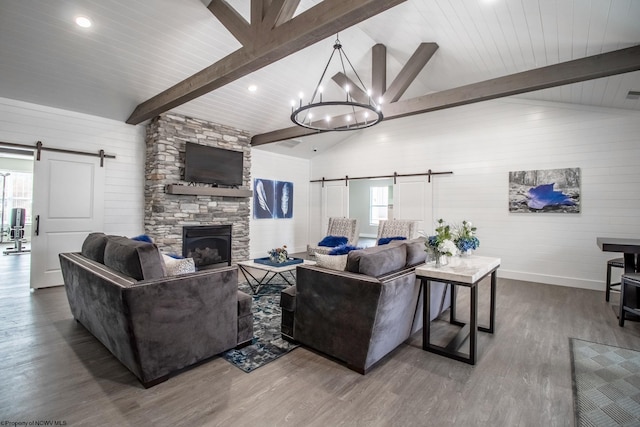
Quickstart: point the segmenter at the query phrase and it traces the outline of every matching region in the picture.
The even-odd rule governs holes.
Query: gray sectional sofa
[[[323,267],[319,258],[319,265],[311,266],[305,265],[297,267],[297,284],[282,291],[281,304],[283,310],[282,333],[284,338],[295,341],[344,362],[351,369],[364,374],[377,362],[422,328],[423,301],[420,283],[415,274],[415,267],[425,262],[424,238],[405,241],[395,241],[386,245],[351,251],[346,256],[346,266],[344,271]],[[432,321],[450,306],[449,286],[442,283],[431,283]]]
[[[225,351],[251,342],[253,335],[252,298],[238,290],[237,265],[173,276],[167,276],[163,259],[156,245],[132,240],[125,237],[107,236],[102,233],[92,233],[87,237],[80,253],[64,253],[59,255],[67,296],[73,316],[134,374],[146,388],[165,380],[173,373]]]

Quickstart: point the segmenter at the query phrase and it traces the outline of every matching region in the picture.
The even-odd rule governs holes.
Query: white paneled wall
[[[257,178],[273,180],[288,181],[293,183],[293,219],[253,219],[253,211],[250,223],[250,258],[267,257],[267,251],[273,248],[286,245],[290,253],[306,251],[308,241],[309,208],[310,204],[309,191],[309,160],[302,159],[271,153],[258,149],[252,149],[251,185],[253,190],[253,180]]]
[[[455,222],[470,220],[477,225],[481,246],[477,254],[502,257],[499,276],[545,283],[604,290],[605,262],[617,254],[601,252],[595,243],[597,236],[640,237],[640,114],[636,112],[513,99],[501,99],[387,122],[355,134],[335,148],[313,159],[310,179],[322,177],[363,176],[425,172],[429,169],[455,173],[433,178],[433,217]],[[560,214],[508,213],[508,171],[580,167],[582,175],[582,212],[578,214]],[[317,206],[312,206],[311,218],[317,216]],[[312,201],[319,188],[317,184],[312,190]]]
[[[40,140],[45,147],[69,149],[96,153],[103,148],[106,154],[116,155],[116,159],[105,159],[106,177],[104,198],[105,214],[104,232],[112,234],[135,235],[143,232],[144,199],[144,164],[145,158],[144,127],[128,125],[121,122],[97,117],[8,99],[0,97],[0,141],[21,144],[33,145]]]

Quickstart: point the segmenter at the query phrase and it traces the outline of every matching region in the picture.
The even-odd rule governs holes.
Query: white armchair
[[[347,244],[356,246],[359,238],[359,231],[357,219],[338,217],[330,217],[329,219],[327,232],[326,236],[341,236],[347,238]],[[332,247],[312,245],[307,245],[307,251],[310,256],[313,256],[317,253],[326,254],[333,249]]]

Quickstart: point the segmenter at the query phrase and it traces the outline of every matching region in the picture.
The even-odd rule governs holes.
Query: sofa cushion
[[[105,248],[107,241],[108,237],[103,233],[99,232],[95,232],[89,234],[83,243],[81,251],[82,255],[94,261],[104,264],[104,256]]]
[[[357,273],[365,274],[374,277],[378,277],[402,269],[406,264],[407,253],[405,243],[402,244],[378,246],[350,252],[348,255],[346,270]]]
[[[155,244],[151,244],[132,240],[125,237],[114,236],[110,236],[107,241],[104,253],[104,264],[109,267],[136,280],[147,280],[165,277],[164,264],[160,252]]]
[[[316,260],[318,266],[334,270],[343,271],[345,270],[348,254],[338,255],[331,255],[316,253]]]
[[[427,254],[425,250],[425,238],[420,237],[420,238],[413,239],[406,242],[407,260],[406,262],[407,266],[415,266],[426,262]]]

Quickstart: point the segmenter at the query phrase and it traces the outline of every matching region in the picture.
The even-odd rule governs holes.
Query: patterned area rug
[[[573,386],[574,392],[574,405],[576,420],[576,426],[640,426],[640,352],[632,350],[570,338]]]
[[[239,368],[246,372],[250,372],[284,355],[299,346],[282,339],[280,331],[281,323],[280,292],[288,286],[281,278],[277,277],[268,285],[261,287],[258,294],[253,296],[252,308],[254,319],[254,337],[251,344],[241,349],[234,349],[223,353],[222,357]],[[247,283],[239,284],[239,289],[252,296],[251,289]]]

